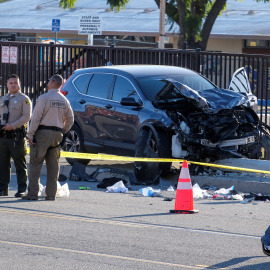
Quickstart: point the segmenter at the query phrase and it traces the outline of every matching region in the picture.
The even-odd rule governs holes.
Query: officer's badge
[[[29,99],[25,99],[25,104],[30,105],[30,103]]]

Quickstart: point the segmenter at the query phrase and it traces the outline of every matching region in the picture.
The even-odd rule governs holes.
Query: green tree
[[[206,50],[207,43],[213,26],[215,21],[221,12],[226,9],[227,0],[166,0],[166,13],[172,26],[176,23],[180,29],[178,47],[181,48],[186,40],[189,48],[201,48],[202,50]],[[125,8],[125,6],[130,0],[107,0],[107,4],[113,9],[115,8],[119,11]],[[77,0],[60,0],[60,6],[65,9],[68,8],[74,8],[75,4]],[[159,8],[160,6],[160,0],[154,0]],[[269,2],[270,0],[256,0],[256,3],[260,1]]]

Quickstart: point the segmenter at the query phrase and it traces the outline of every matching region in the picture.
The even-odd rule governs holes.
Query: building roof
[[[79,25],[79,15],[99,15],[102,19],[102,35],[133,35],[158,36],[159,30],[159,18],[160,12],[154,0],[130,0],[125,9],[119,12],[109,11],[109,7],[106,0],[77,0],[76,7],[70,10],[64,10],[59,8],[59,0],[10,0],[0,4],[1,19],[0,22],[0,32],[52,33],[52,19],[61,19],[60,33],[64,33],[77,34]],[[270,3],[258,2],[254,0],[237,1],[233,0],[227,0],[227,9],[216,21],[211,33],[211,37],[242,38],[259,38],[264,39],[270,36]],[[166,35],[170,35],[177,34],[178,30],[177,26],[170,30],[170,24],[166,24],[165,29]]]
[[[222,14],[216,21],[214,25],[211,33],[211,37],[245,38],[246,39],[251,38],[262,39],[266,39],[270,37],[270,3],[261,2],[257,2],[254,0],[243,0],[245,1],[227,0],[227,9]]]

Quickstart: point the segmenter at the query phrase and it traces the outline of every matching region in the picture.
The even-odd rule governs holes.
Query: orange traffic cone
[[[176,213],[191,214],[196,213],[199,211],[193,209],[193,191],[191,183],[189,171],[187,163],[187,161],[184,161],[182,165],[182,166],[178,182],[175,201],[175,210],[170,210],[171,213]]]

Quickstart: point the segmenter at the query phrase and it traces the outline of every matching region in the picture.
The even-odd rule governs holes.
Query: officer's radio
[[[5,121],[7,123],[8,122],[9,112],[8,110],[8,113],[3,113],[3,121]],[[4,103],[5,107],[6,105],[8,109],[9,101],[10,100],[5,100]]]

